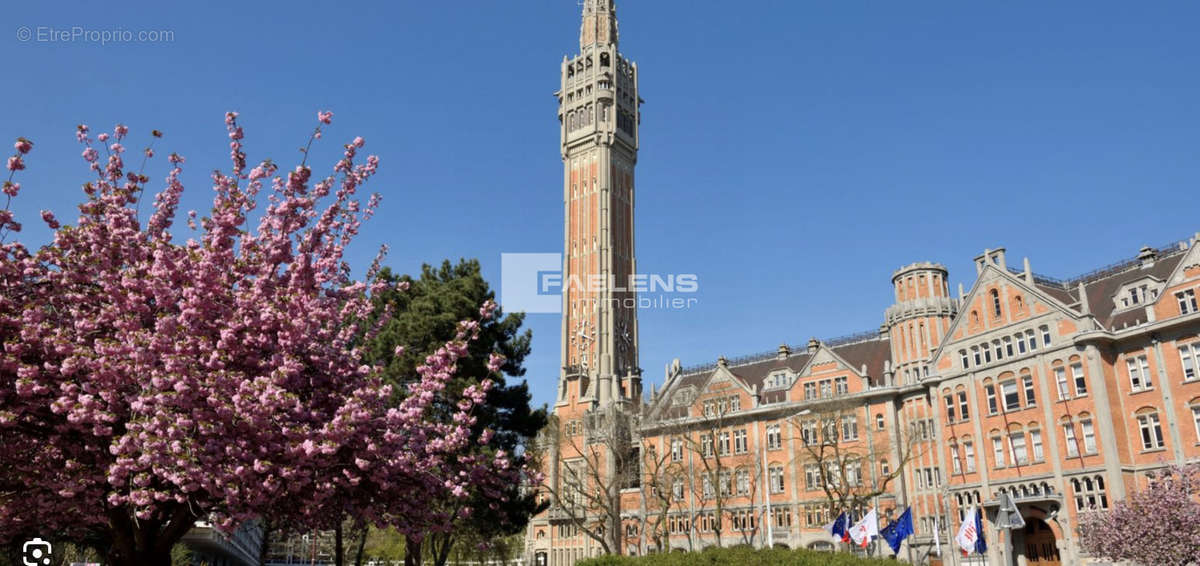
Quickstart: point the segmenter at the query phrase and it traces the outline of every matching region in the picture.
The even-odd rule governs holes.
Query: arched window
[[[1024,304],[1023,297],[1018,294],[1015,298],[1016,307],[1018,311],[1024,311]]]
[[[601,67],[610,67],[610,55],[607,53],[600,53],[600,63]]]
[[[1079,426],[1079,430],[1082,443],[1082,450],[1084,454],[1094,454],[1098,451],[1096,433],[1091,415],[1086,411],[1078,414],[1077,418]]]
[[[951,457],[951,474],[958,475],[962,473],[962,465],[957,440],[951,439],[948,444]]]
[[[979,322],[979,316],[977,311],[976,310],[972,310],[970,316],[971,324],[976,326]]]
[[[1164,448],[1164,439],[1159,416],[1156,409],[1149,407],[1143,407],[1134,414],[1137,421],[1139,429],[1139,433],[1143,446],[1143,450],[1154,450]]]
[[[994,316],[998,318],[1001,316],[1002,312],[1001,304],[998,289],[992,289],[990,293],[991,295],[993,306],[993,312]]]

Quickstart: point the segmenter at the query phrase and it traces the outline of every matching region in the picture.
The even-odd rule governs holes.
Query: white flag
[[[940,529],[938,524],[938,520],[937,516],[934,516],[934,524],[933,528],[934,530],[933,534],[935,547],[936,552],[939,557],[941,556],[940,543]]]
[[[873,536],[877,537],[879,535],[877,514],[875,509],[872,509],[867,515],[850,529],[849,535],[854,542],[862,547],[866,547]]]
[[[976,548],[976,543],[979,538],[979,534],[976,529],[976,516],[978,512],[978,507],[972,507],[972,509],[966,513],[965,517],[955,539],[958,544],[966,554],[974,553]]]
[[[832,521],[822,526],[822,530],[833,538],[840,543],[840,538],[833,534],[834,527],[841,518],[840,516]]]

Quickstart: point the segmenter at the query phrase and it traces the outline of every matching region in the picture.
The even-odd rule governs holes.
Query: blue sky
[[[986,247],[1007,246],[1011,258],[1030,257],[1035,271],[1055,276],[1073,275],[1200,231],[1196,196],[1200,170],[1200,37],[1195,32],[1200,4],[743,1],[619,1],[623,52],[640,64],[644,109],[637,187],[637,252],[641,271],[698,273],[700,303],[688,312],[645,312],[640,318],[642,365],[651,381],[661,382],[663,365],[676,356],[689,364],[878,327],[891,298],[889,275],[899,265],[928,259],[948,265],[953,282],[971,283],[971,259]],[[554,98],[561,57],[578,49],[578,4],[572,0],[456,3],[399,1],[359,8],[300,2],[185,3],[21,3],[8,7],[0,37],[7,59],[0,140],[24,135],[37,143],[13,208],[27,227],[21,239],[38,244],[48,237],[36,214],[45,207],[70,220],[87,173],[71,132],[81,121],[100,131],[120,121],[132,127],[131,148],[141,148],[153,127],[167,132],[158,152],[186,155],[184,207],[202,209],[209,200],[207,171],[228,167],[223,111],[240,110],[250,159],[294,163],[319,109],[333,109],[336,118],[313,159],[331,165],[339,143],[361,134],[383,163],[372,187],[385,195],[383,207],[353,248],[353,263],[363,268],[381,242],[391,244],[390,266],[407,273],[442,258],[480,257],[494,286],[498,286],[500,253],[561,251],[561,172]],[[535,351],[527,364],[537,403],[551,401],[559,362],[558,317],[531,315]],[[19,41],[20,26],[61,30],[170,30],[172,42],[114,44]],[[162,179],[167,164],[160,158],[149,167],[152,178]]]

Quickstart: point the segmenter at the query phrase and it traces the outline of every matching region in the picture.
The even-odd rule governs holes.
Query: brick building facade
[[[984,508],[989,564],[1086,564],[1076,529],[1080,513],[1106,507],[1144,485],[1146,472],[1200,458],[1200,238],[1156,248],[1145,247],[1133,258],[1066,281],[1034,274],[1028,260],[1011,267],[1003,247],[975,257],[975,282],[951,292],[945,267],[923,261],[894,272],[890,307],[882,295],[883,323],[878,330],[840,339],[781,346],[770,352],[688,368],[672,363],[661,386],[643,394],[637,351],[636,309],[621,309],[606,291],[566,290],[563,303],[563,364],[551,426],[535,447],[544,460],[545,482],[540,488],[551,508],[532,521],[526,535],[528,564],[562,566],[603,552],[642,553],[738,544],[833,548],[822,528],[841,510],[877,509],[883,523],[911,506],[915,529],[898,556],[916,563],[964,563],[951,538],[971,505]],[[574,274],[617,276],[633,273],[633,175],[640,117],[636,67],[617,52],[616,10],[611,0],[586,0],[580,55],[563,61],[560,100],[565,178],[564,281]],[[1002,533],[992,525],[1002,492],[1012,496],[1026,528]],[[885,556],[892,552],[877,541],[866,551]],[[935,528],[941,543],[941,557],[934,550]]]

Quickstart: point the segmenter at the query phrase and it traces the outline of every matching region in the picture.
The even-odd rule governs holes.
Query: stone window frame
[[[1146,406],[1135,411],[1134,417],[1138,424],[1138,432],[1142,452],[1149,452],[1162,450],[1166,449],[1166,439],[1162,429],[1162,420],[1159,415],[1159,410],[1154,407]]]
[[[1081,452],[1077,434],[1076,434],[1074,421],[1071,416],[1065,415],[1058,421],[1064,433],[1064,445],[1066,448],[1066,457],[1073,458],[1080,456]]]
[[[1188,383],[1200,380],[1200,340],[1193,340],[1195,341],[1180,343],[1176,341],[1176,349],[1180,358],[1180,365],[1184,383]],[[1191,362],[1191,377],[1188,376],[1188,363]]]

